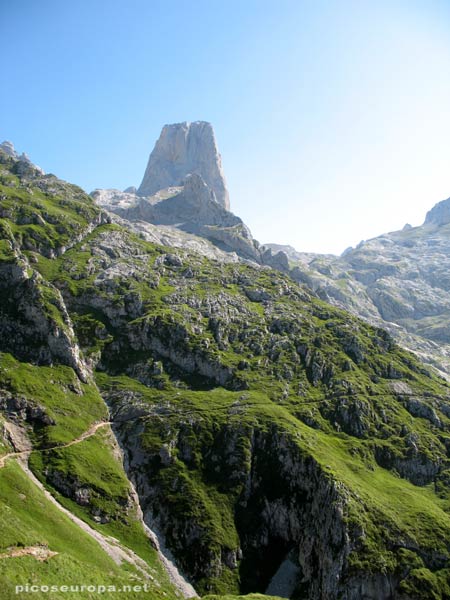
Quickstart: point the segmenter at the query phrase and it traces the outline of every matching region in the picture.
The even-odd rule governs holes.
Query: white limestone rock
[[[18,159],[19,155],[16,151],[12,142],[8,141],[4,141],[4,142],[0,144],[0,149],[4,151],[10,157]]]
[[[158,191],[169,187],[180,186],[188,174],[199,174],[214,194],[216,202],[229,211],[229,196],[222,168],[221,159],[211,124],[203,121],[190,122],[165,125],[157,142],[150,156],[144,177],[137,193],[141,196],[152,196]]]
[[[427,213],[424,225],[433,225],[442,226],[450,223],[450,198],[449,198],[438,203]]]
[[[5,141],[0,144],[0,150],[9,156],[15,159],[20,161],[17,167],[17,174],[22,175],[28,174],[29,168],[33,169],[39,173],[37,174],[43,175],[45,174],[43,170],[32,162],[26,153],[19,154],[16,150],[12,142],[8,141]]]

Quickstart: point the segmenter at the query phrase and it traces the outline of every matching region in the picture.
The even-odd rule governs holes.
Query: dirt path
[[[60,449],[69,447],[82,442],[92,436],[101,428],[112,424],[108,421],[104,421],[95,423],[84,432],[77,438],[63,445],[57,445],[43,449],[36,449],[34,450],[30,447],[17,451],[8,453],[0,457],[0,468],[4,467],[6,460],[10,458],[27,458],[33,452],[42,452],[54,449]],[[12,424],[10,423],[6,425],[10,429]]]
[[[48,492],[44,486],[35,476],[29,468],[25,460],[22,458],[17,462],[30,480],[44,493],[45,497],[72,521],[98,542],[105,552],[119,565],[126,561],[132,565],[148,580],[155,580],[150,571],[151,570],[147,563],[131,550],[127,548],[123,548],[115,538],[104,535],[91,527],[64,507]]]
[[[6,454],[1,457],[0,458],[0,468],[3,468],[7,459],[12,457],[16,458],[23,457],[28,457],[31,452],[31,450],[26,450],[28,451],[18,452],[14,452]]]
[[[25,449],[7,454],[0,458],[0,467],[3,467],[8,458],[18,458],[18,463],[30,480],[44,493],[45,497],[70,519],[100,544],[106,553],[119,565],[124,561],[131,564],[147,579],[154,580],[149,567],[144,560],[137,555],[130,549],[122,547],[115,538],[101,534],[61,505],[45,488],[28,467],[28,458],[32,451],[40,452],[57,448],[66,448],[82,442],[92,436],[102,427],[110,426],[109,420],[91,425],[88,429],[75,439],[63,445],[59,445],[43,450],[34,450],[29,446]],[[43,547],[29,547],[11,551],[2,557],[32,555],[38,557],[43,555]],[[24,443],[17,434],[14,424],[7,424],[8,433],[14,432],[13,442],[16,447],[23,447]],[[54,554],[47,549],[47,557]]]
[[[95,423],[87,430],[83,433],[77,438],[71,441],[64,445],[60,446],[56,446],[56,448],[65,448],[79,443],[87,439],[96,433],[98,429],[107,426],[111,425],[111,421],[104,421]]]
[[[11,428],[15,435],[10,436],[13,444],[19,450],[0,457],[0,468],[4,467],[6,459],[17,458],[19,465],[31,481],[44,493],[45,497],[72,521],[98,542],[105,552],[119,565],[125,561],[134,566],[146,579],[154,581],[155,585],[160,585],[155,580],[147,563],[131,550],[120,545],[118,540],[110,536],[106,536],[91,527],[85,522],[73,514],[58,502],[35,476],[28,466],[28,458],[32,452],[41,452],[58,448],[66,448],[82,442],[92,436],[101,428],[112,425],[110,421],[96,422],[79,436],[66,444],[40,450],[33,450],[29,442],[14,431],[14,424]],[[183,598],[193,598],[198,596],[194,588],[181,574],[174,563],[170,554],[161,543],[159,537],[145,522],[140,506],[138,497],[133,485],[130,480],[131,492],[138,510],[138,514],[148,538],[154,546],[172,584]],[[45,554],[42,547],[19,548],[16,554],[14,549],[5,555],[0,555],[0,558],[15,556],[33,555],[39,560],[43,560],[57,554],[48,550],[45,558],[41,558]]]

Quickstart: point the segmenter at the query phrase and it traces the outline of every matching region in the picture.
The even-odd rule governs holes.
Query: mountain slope
[[[4,518],[0,568],[5,586],[2,597],[15,597],[14,586],[38,583],[45,585],[111,585],[120,588],[137,584],[149,586],[150,597],[176,597],[177,593],[150,542],[119,458],[115,440],[99,432],[90,438],[87,434],[95,429],[94,423],[107,419],[108,412],[79,349],[71,321],[60,292],[39,274],[33,266],[39,258],[54,261],[106,219],[80,189],[43,174],[28,163],[24,164],[0,152],[2,254],[0,269],[0,291],[2,298],[0,313],[1,341],[0,366],[1,456],[11,455],[0,463],[0,475]],[[61,502],[107,536],[114,536],[118,556],[132,556],[132,549],[148,566],[151,576],[118,558],[118,566],[102,547],[47,501],[34,482],[26,478],[14,462],[28,456],[37,473],[44,462],[47,475],[53,474],[61,484]],[[69,476],[48,470],[48,457],[56,453],[73,453]],[[47,557],[37,561],[30,553],[21,553],[20,548],[48,549]],[[124,597],[136,597],[136,592],[124,592]],[[75,590],[66,597],[81,597]],[[83,454],[84,444],[92,449]],[[47,597],[44,589],[37,597]]]
[[[99,206],[125,219],[136,228],[149,232],[148,224],[164,225],[171,230],[172,239],[177,239],[176,245],[181,246],[186,243],[186,232],[207,240],[231,258],[239,257],[260,264],[265,264],[286,272],[288,268],[288,261],[283,251],[273,255],[271,248],[260,247],[259,241],[254,240],[249,229],[241,219],[230,212],[230,203],[214,132],[210,123],[200,121],[191,123],[184,122],[164,126],[152,152],[139,190],[132,186],[123,192],[113,189],[95,189],[91,195]],[[150,237],[155,230],[150,227]]]
[[[406,226],[403,230],[386,234],[359,244],[357,248],[347,250],[341,257],[310,255],[289,251],[291,263],[291,274],[296,280],[305,282],[324,299],[366,318],[372,323],[386,327],[405,346],[415,351],[425,360],[446,373],[450,366],[450,266],[448,258],[450,254],[450,220],[449,213],[450,199],[438,204],[429,212],[423,225],[418,227]]]
[[[397,347],[387,333],[330,306],[277,271],[256,265],[215,261],[189,251],[152,244],[108,218],[79,189],[32,170],[18,177],[15,159],[0,153],[2,185],[2,292],[8,301],[2,304],[2,356],[0,383],[4,431],[4,453],[8,452],[8,427],[14,423],[33,445],[29,466],[63,504],[96,528],[111,533],[157,569],[160,586],[169,596],[174,594],[145,533],[113,441],[102,429],[79,444],[66,445],[98,421],[108,419],[123,451],[125,470],[135,486],[146,523],[158,534],[199,592],[232,593],[263,592],[287,557],[297,570],[291,597],[318,599],[442,598],[449,594],[450,515],[449,494],[450,405],[448,384],[426,370],[412,355]],[[18,302],[23,289],[29,290],[26,303]],[[20,345],[11,340],[17,330]],[[19,501],[12,491],[10,505]]]

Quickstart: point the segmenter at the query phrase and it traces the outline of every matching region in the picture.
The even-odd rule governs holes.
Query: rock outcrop
[[[352,312],[374,324],[384,327],[404,346],[419,354],[423,360],[432,364],[448,376],[450,367],[450,199],[438,203],[428,212],[424,224],[417,227],[406,226],[401,230],[385,234],[360,243],[356,248],[349,248],[340,256],[301,253],[291,249],[287,249],[291,263],[291,276],[298,281],[305,283],[323,299]],[[282,246],[268,244],[270,248],[278,249]]]
[[[217,202],[213,190],[206,184],[201,175],[193,173],[186,176],[179,186],[164,189],[149,197],[141,197],[133,193],[114,190],[96,190],[91,194],[97,204],[103,208],[116,214],[131,223],[144,222],[159,226],[169,226],[178,230],[206,238],[212,242],[220,249],[228,253],[235,253],[242,257],[259,263],[263,262],[261,253],[248,228],[239,217],[230,212]],[[267,258],[272,260],[273,256],[268,254]]]
[[[253,238],[249,229],[241,219],[229,211],[229,199],[213,129],[209,123],[200,121],[192,123],[182,123],[165,126],[151,154],[144,178],[139,189],[128,187],[123,192],[115,189],[96,189],[90,194],[99,206],[121,217],[145,235],[146,223],[156,226],[150,234],[152,239],[164,237],[165,233],[158,230],[158,226],[173,228],[170,235],[176,246],[182,246],[187,237],[175,234],[177,230],[207,239],[221,252],[231,255],[232,261],[236,255],[242,259],[269,266],[284,272],[289,272],[289,262],[287,253],[263,247]]]
[[[138,190],[139,196],[151,196],[160,190],[170,187],[181,185],[188,174],[199,174],[212,192],[216,201],[226,210],[230,208],[228,191],[226,185],[213,129],[210,123],[198,121],[191,123],[187,122],[165,125],[157,142],[150,156],[143,180]]]
[[[18,153],[16,151],[12,142],[8,141],[4,141],[4,142],[0,144],[0,149],[4,152],[10,157],[18,159],[19,157]]]
[[[427,214],[424,224],[425,225],[433,224],[438,226],[442,226],[450,223],[450,198],[437,203]]]
[[[35,272],[30,276],[30,266],[27,261],[18,259],[16,264],[0,265],[0,296],[3,300],[0,312],[0,335],[3,339],[2,350],[13,354],[21,359],[48,365],[54,362],[67,365],[73,368],[83,382],[88,379],[88,373],[80,357],[80,353],[74,334],[71,321],[59,291],[43,279],[39,273]],[[31,337],[33,344],[28,341]]]
[[[16,150],[12,142],[8,141],[5,141],[0,144],[0,150],[4,152],[6,155],[19,161],[17,167],[18,171],[22,171],[26,170],[27,165],[28,166],[38,171],[43,175],[44,171],[39,167],[33,163],[30,159],[26,153],[19,154]]]

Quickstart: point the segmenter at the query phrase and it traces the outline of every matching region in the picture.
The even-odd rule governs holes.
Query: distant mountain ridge
[[[450,597],[450,385],[393,342],[387,332],[326,303],[286,274],[215,248],[211,259],[212,243],[175,227],[127,220],[100,207],[78,187],[41,172],[0,150],[0,513],[4,515],[0,545],[1,598],[14,598],[17,581],[61,583],[61,572],[68,582],[123,586],[146,583],[150,600],[176,600],[209,593],[230,600],[239,594],[273,592],[297,600],[419,600]],[[182,201],[181,189],[172,196],[155,198],[153,205]],[[171,235],[180,237],[184,247],[160,243]],[[106,590],[101,596],[109,600],[118,595]],[[146,235],[160,236],[160,242],[148,242]],[[133,592],[119,595],[132,600]]]
[[[448,376],[450,372],[450,198],[438,203],[427,213],[424,223],[418,227],[405,226],[402,230],[384,234],[361,243],[355,248],[348,249],[340,257],[301,252],[284,248],[290,260],[291,274],[297,281],[304,282],[322,298],[387,329],[404,346],[418,353],[426,362],[430,362]],[[284,247],[278,245],[266,244],[270,248],[279,249]]]

